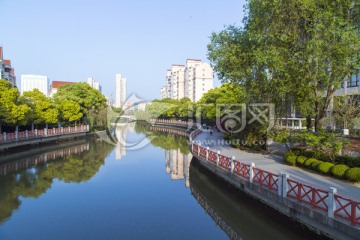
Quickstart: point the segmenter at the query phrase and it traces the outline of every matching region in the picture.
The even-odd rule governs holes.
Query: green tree
[[[1,125],[3,122],[14,126],[25,125],[27,121],[26,115],[32,110],[25,104],[21,103],[19,99],[20,95],[17,88],[12,87],[12,85],[6,80],[0,80],[0,132],[1,130]]]
[[[358,67],[360,52],[360,40],[354,27],[359,20],[358,10],[360,5],[351,0],[321,0],[317,1],[301,0],[288,1],[266,0],[248,0],[247,13],[244,19],[244,28],[231,26],[219,33],[214,33],[208,46],[209,57],[223,82],[234,82],[242,84],[246,87],[246,92],[251,96],[250,101],[272,102],[276,104],[278,117],[289,111],[290,104],[301,111],[302,115],[315,118],[315,129],[320,128],[335,90],[339,88],[342,81]]]
[[[217,105],[237,104],[241,104],[245,103],[246,99],[246,95],[243,87],[237,84],[229,83],[225,83],[221,87],[212,89],[205,93],[202,97],[196,104],[196,107],[200,110],[197,112],[201,113],[201,117],[213,123],[217,116]]]
[[[358,106],[359,95],[352,94],[354,95],[345,95],[335,96],[334,99],[333,110],[333,114],[336,120],[341,123],[344,129],[348,129],[350,121],[353,119],[360,117],[360,110]]]
[[[104,95],[97,90],[93,88],[87,83],[76,83],[67,85],[58,88],[58,92],[54,96],[55,103],[58,105],[65,100],[72,100],[80,105],[81,112],[85,115],[91,110],[97,112],[101,109],[106,108],[106,103],[107,101]]]
[[[70,122],[78,121],[82,118],[83,114],[81,111],[81,109],[80,105],[76,102],[72,100],[64,100],[58,105],[58,109],[60,113],[61,118]]]
[[[58,122],[59,114],[52,99],[48,97],[37,89],[33,89],[35,90],[24,92],[21,97],[22,101],[23,102],[27,103],[31,110],[29,113],[28,118],[30,120],[36,124],[46,123],[47,124],[53,124]]]

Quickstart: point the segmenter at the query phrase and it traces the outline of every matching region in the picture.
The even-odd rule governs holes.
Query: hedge
[[[297,159],[296,155],[290,154],[285,157],[285,161],[290,165],[296,166],[294,165],[296,165],[296,157]]]
[[[290,165],[296,166],[294,165],[302,166],[309,169],[315,170],[321,173],[329,175],[331,174],[337,178],[346,179],[352,181],[360,182],[360,167],[355,167],[351,168],[344,164],[337,164],[335,165],[332,163],[324,161],[321,161],[315,158],[311,158],[307,159],[307,157],[303,156],[297,156],[292,152],[287,152],[284,156],[285,161]]]
[[[314,158],[323,161],[328,162],[332,162],[332,161],[329,157],[329,156],[322,152],[318,151],[306,150],[299,148],[295,148],[290,151],[294,152],[294,153],[299,156],[304,156],[307,158]],[[355,156],[343,155],[343,156],[337,155],[334,160],[335,164],[343,164],[348,166],[351,167],[349,168],[360,167],[360,156],[354,157]]]
[[[318,161],[318,160],[314,158],[310,158],[306,160],[304,164],[305,167],[307,168],[311,168],[311,166],[314,161]]]
[[[311,163],[310,167],[311,165],[311,169],[316,170],[318,170],[318,166],[322,163],[323,163],[325,162],[316,159]]]
[[[296,162],[297,164],[302,166],[302,164],[303,166],[305,162],[308,158],[304,156],[298,156],[296,160]]]
[[[356,167],[357,168],[351,168],[346,171],[345,174],[346,179],[353,181],[360,181],[360,168]]]
[[[340,178],[344,178],[345,177],[345,173],[349,168],[349,167],[343,164],[338,164],[333,167],[331,171],[333,175]]]
[[[324,174],[330,174],[332,169],[334,166],[334,164],[327,162],[323,162],[319,165],[318,166],[318,171]]]

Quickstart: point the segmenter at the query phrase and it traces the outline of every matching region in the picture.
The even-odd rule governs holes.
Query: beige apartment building
[[[178,100],[184,97],[188,97],[192,102],[196,102],[208,91],[213,88],[213,69],[208,63],[204,63],[200,60],[194,59],[186,59],[186,65],[172,65],[171,69],[168,69],[166,73],[166,84],[161,89],[161,99],[167,98],[178,99]]]

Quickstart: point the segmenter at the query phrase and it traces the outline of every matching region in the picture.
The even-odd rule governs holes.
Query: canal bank
[[[199,143],[195,144],[197,140],[196,136],[200,135],[201,129],[194,131],[189,138],[196,141],[192,143],[191,150],[193,154],[205,168],[217,176],[223,179],[245,193],[278,211],[283,214],[305,225],[314,231],[334,239],[360,239],[360,230],[358,222],[360,218],[360,203],[354,200],[336,194],[334,187],[327,191],[290,179],[288,174],[281,173],[275,174],[256,167],[254,163],[250,164],[238,161],[234,156],[230,157],[208,147],[203,147],[199,144],[203,138],[198,139]],[[354,196],[360,196],[358,191]]]
[[[300,172],[301,178],[297,177],[292,170],[291,179],[287,173],[279,173],[275,174],[256,167],[252,162],[243,162],[237,161],[242,157],[226,154],[231,152],[231,146],[224,146],[222,139],[216,139],[219,137],[205,133],[201,133],[201,127],[190,134],[189,139],[192,143],[190,147],[193,156],[196,157],[201,165],[216,176],[222,179],[254,199],[271,208],[279,214],[297,222],[316,233],[334,239],[360,239],[360,204],[359,200],[360,196],[359,188],[350,184],[348,185],[340,183],[337,184],[326,179],[328,183],[324,183],[319,186],[324,187],[328,186],[328,190],[324,190],[320,188],[311,185],[311,181],[306,184],[301,183],[301,179],[314,181],[315,185],[321,182],[322,175],[317,178],[312,177],[306,172]],[[176,121],[162,120],[157,120],[164,127],[174,128]],[[266,157],[261,157],[264,159],[258,159],[262,162],[261,166],[266,168],[270,162]],[[350,198],[338,195],[337,190],[331,186],[336,186],[340,193],[346,193]],[[215,150],[210,144],[220,142]],[[187,122],[182,122],[179,126],[186,126]],[[288,166],[277,163],[276,166],[284,165],[287,169]]]
[[[79,138],[87,136],[89,132],[89,125],[81,125],[79,126],[71,127],[51,128],[47,129],[47,128],[40,130],[36,129],[32,131],[22,131],[20,132],[16,131],[12,133],[0,133],[0,151],[19,148],[24,146],[44,144],[63,141],[71,139]]]

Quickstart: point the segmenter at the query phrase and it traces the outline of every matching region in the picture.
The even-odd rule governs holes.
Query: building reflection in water
[[[128,142],[127,141],[127,134],[135,131],[135,122],[131,122],[133,123],[124,123],[124,125],[120,125],[116,126],[115,133],[116,143],[115,154],[115,158],[116,160],[120,160],[122,157],[126,156],[126,150]]]
[[[186,187],[190,187],[189,176],[189,169],[192,157],[191,153],[186,154],[182,153],[179,148],[178,150],[165,150],[166,168],[166,172],[171,175],[170,176],[172,180],[181,180],[185,179],[185,185]]]

